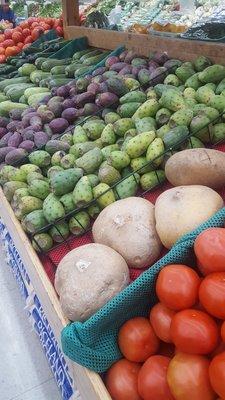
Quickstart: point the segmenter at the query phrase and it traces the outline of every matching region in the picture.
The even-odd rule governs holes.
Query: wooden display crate
[[[60,340],[61,330],[69,323],[68,319],[64,316],[56,293],[36,253],[31,245],[29,240],[20,225],[3,193],[2,189],[0,189],[0,216],[10,236],[23,265],[22,267],[27,275],[31,283],[33,292],[37,297],[43,312],[44,318],[48,325],[47,330],[52,332],[52,337],[54,334],[53,342],[57,341],[57,345],[60,349],[61,342]],[[60,380],[59,373],[52,364],[48,356],[48,358],[58,385],[61,390],[63,400],[111,400],[102,380],[99,375],[71,361],[62,355],[61,349],[54,357],[64,357],[65,361],[60,360],[64,368],[66,374],[72,378],[73,382],[73,393],[69,398],[63,386],[63,379]],[[43,346],[46,353],[46,342],[41,340]],[[63,365],[66,361],[66,366]]]

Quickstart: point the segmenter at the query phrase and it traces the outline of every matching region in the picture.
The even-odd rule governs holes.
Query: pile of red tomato
[[[124,358],[112,365],[106,375],[106,386],[113,400],[225,400],[225,228],[210,228],[199,235],[195,242],[194,247],[198,268],[195,270],[185,265],[169,265],[163,268],[157,277],[156,286],[156,291],[159,301],[150,311],[149,318],[137,317],[128,321],[121,327],[118,337],[118,344]]]
[[[32,17],[21,23],[14,29],[6,29],[3,34],[0,34],[0,63],[4,63],[7,57],[17,55],[23,49],[29,46],[33,42],[38,39],[41,34],[46,33],[51,29],[55,29],[59,36],[63,36],[62,19],[46,18],[38,18]]]

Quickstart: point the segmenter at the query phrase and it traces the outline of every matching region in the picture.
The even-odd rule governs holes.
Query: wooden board
[[[68,323],[67,318],[63,315],[57,295],[39,259],[36,253],[33,249],[26,235],[23,231],[20,224],[16,218],[11,207],[5,197],[1,188],[0,189],[0,215],[10,234],[28,274],[30,278],[35,291],[40,301],[46,316],[54,333],[56,339],[60,346],[60,339],[61,331]],[[69,369],[75,384],[80,393],[82,400],[111,400],[111,399],[99,375],[79,365],[68,360]]]
[[[75,26],[64,25],[65,37],[69,39],[76,38],[83,36],[87,36],[90,46],[108,49],[114,49],[123,44],[127,49],[131,49],[144,56],[149,56],[150,52],[155,51],[167,52],[170,58],[178,58],[186,61],[190,61],[194,59],[198,56],[203,55],[210,57],[216,63],[225,64],[225,44],[218,44],[209,42],[195,41],[180,39],[164,38],[152,35],[131,34],[131,33],[113,31]]]

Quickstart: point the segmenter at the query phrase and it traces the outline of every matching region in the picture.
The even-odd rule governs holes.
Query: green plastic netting
[[[57,32],[53,29],[48,32],[41,35],[37,40],[32,43],[32,47],[39,47],[40,44],[46,41],[49,41],[57,38],[58,37]]]
[[[70,324],[63,329],[61,337],[63,351],[72,360],[86,367],[99,373],[106,371],[115,361],[122,357],[117,344],[117,339],[118,331],[122,324],[129,319],[136,316],[147,316],[150,308],[156,303],[155,286],[155,281],[158,273],[163,266],[173,263],[185,263],[190,266],[193,259],[193,253],[192,249],[196,237],[204,230],[211,227],[220,227],[224,225],[225,215],[225,207],[210,219],[192,232],[182,237],[168,253],[119,294],[115,297],[94,315],[84,323],[76,322]]]
[[[82,50],[86,50],[84,49],[88,48],[88,42],[87,37],[80,37],[82,38],[75,39],[73,40],[62,48],[49,57],[47,58],[52,59],[60,59],[71,58],[74,54],[76,52]]]

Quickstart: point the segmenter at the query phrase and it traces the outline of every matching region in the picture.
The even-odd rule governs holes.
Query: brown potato
[[[92,231],[95,242],[104,244],[112,248],[122,255],[130,267],[135,268],[143,268],[152,265],[159,256],[162,247],[155,228],[154,205],[143,198],[131,197],[129,198],[123,199],[111,204],[101,212],[94,223]]]
[[[166,176],[170,183],[175,186],[186,185],[204,185],[216,189],[225,186],[225,153],[211,149],[199,148],[201,149],[190,149],[179,152],[170,157],[166,164],[165,169]]]
[[[212,216],[216,212],[223,207],[223,200],[219,194],[210,188],[199,185],[192,185],[190,186],[181,186],[170,189],[162,193],[157,200],[155,206],[156,230],[162,242],[167,249],[171,248],[180,237],[196,228]]]
[[[112,249],[103,245],[93,243],[78,247],[67,254],[60,262],[55,275],[55,288],[59,295],[62,309],[65,315],[72,321],[84,321],[96,312],[118,293],[126,287],[129,283],[129,270],[125,261],[122,256]]]

